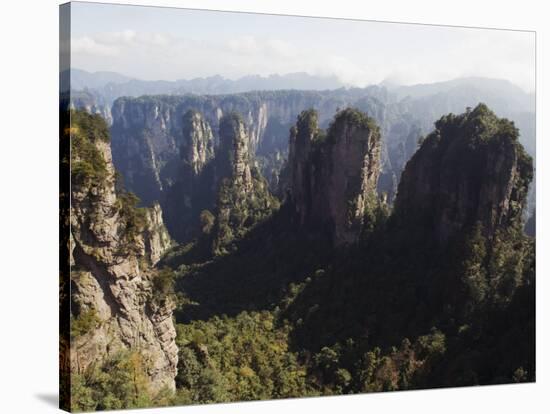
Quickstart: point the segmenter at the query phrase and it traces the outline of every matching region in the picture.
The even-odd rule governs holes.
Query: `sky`
[[[535,33],[529,32],[331,19],[267,15],[106,4],[73,2],[71,7],[71,53],[72,67],[91,71],[112,71],[144,80],[174,80],[219,75],[232,79],[250,75],[263,75],[303,72],[319,76],[335,76],[345,84],[361,87],[386,81],[402,84],[430,83],[468,76],[480,76],[509,80],[530,93],[535,90]]]

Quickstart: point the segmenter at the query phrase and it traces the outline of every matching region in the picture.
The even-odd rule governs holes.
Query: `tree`
[[[205,235],[209,235],[212,230],[214,226],[215,222],[215,216],[208,210],[203,210],[200,215],[200,220],[201,232]]]

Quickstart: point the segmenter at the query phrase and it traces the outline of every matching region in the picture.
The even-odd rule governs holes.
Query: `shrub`
[[[98,327],[101,321],[96,312],[94,308],[86,311],[81,312],[79,316],[71,320],[71,337],[76,338],[86,334],[92,330]]]

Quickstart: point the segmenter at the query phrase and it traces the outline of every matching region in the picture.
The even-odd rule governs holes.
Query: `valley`
[[[71,146],[71,290],[72,346],[79,351],[71,355],[72,407],[78,411],[358,393],[535,381],[535,250],[534,223],[526,225],[534,209],[534,98],[504,81],[467,78],[438,84],[316,90],[277,89],[230,93],[222,90],[206,94],[149,94],[141,96],[106,96],[106,83],[72,94],[66,104],[71,118],[66,137]],[[118,88],[130,88],[132,80],[117,79]]]

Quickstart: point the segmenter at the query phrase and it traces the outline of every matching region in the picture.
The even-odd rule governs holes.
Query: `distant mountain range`
[[[218,75],[209,77],[170,81],[160,80],[153,81],[136,79],[114,72],[89,72],[75,68],[61,73],[62,78],[70,76],[70,82],[63,83],[71,86],[71,100],[79,102],[76,106],[93,108],[95,112],[103,113],[110,123],[110,110],[115,100],[120,97],[136,97],[148,95],[222,95],[256,91],[296,90],[303,91],[339,91],[338,95],[359,98],[364,95],[373,96],[385,104],[398,103],[411,106],[410,111],[422,110],[424,118],[428,114],[430,125],[425,125],[429,130],[432,120],[445,113],[462,111],[466,106],[473,106],[482,101],[502,116],[523,115],[535,112],[535,94],[527,92],[507,80],[478,77],[466,77],[448,81],[413,85],[401,85],[385,82],[363,88],[352,87],[341,82],[335,77],[323,77],[310,75],[304,72],[281,75],[276,74],[268,76],[252,75],[233,80]],[[426,114],[427,110],[434,113]]]
[[[514,112],[520,111],[535,112],[535,94],[526,92],[521,88],[507,80],[478,77],[465,77],[452,80],[427,84],[420,84],[407,86],[401,85],[387,85],[386,88],[394,94],[398,100],[409,97],[415,99],[432,99],[439,96],[452,95],[454,99],[469,100],[477,97],[487,100],[487,99],[495,101],[496,105],[495,110],[503,112],[509,111]]]
[[[237,93],[258,90],[283,90],[287,89],[304,90],[327,90],[341,88],[347,86],[335,77],[323,77],[310,75],[303,72],[291,73],[283,75],[274,74],[269,76],[251,75],[234,80],[225,78],[220,75],[196,78],[187,80],[183,79],[172,81],[159,80],[153,81],[136,79],[114,72],[89,72],[79,69],[71,69],[70,73],[72,90],[92,90],[100,94],[110,103],[120,96],[133,96],[167,94],[179,95],[188,93],[199,94],[222,94]],[[61,75],[67,76],[68,72]]]
[[[233,80],[225,78],[219,75],[171,81],[161,80],[142,80],[114,72],[105,71],[91,72],[74,68],[69,71],[63,72],[61,76],[70,76],[70,84],[73,90],[87,90],[100,95],[112,103],[117,97],[126,96],[159,95],[163,94],[180,95],[188,93],[201,95],[226,94],[267,90],[332,90],[341,88],[358,89],[342,82],[334,76],[326,77],[316,76],[303,72],[290,73],[282,75],[274,74],[268,76],[250,75]],[[505,98],[509,101],[508,105],[516,111],[518,106],[529,112],[535,110],[535,94],[527,92],[507,80],[478,77],[465,77],[452,80],[425,84],[406,85],[384,82],[378,85],[392,93],[397,101],[406,98],[420,99],[444,94],[462,95],[469,98],[473,95],[492,95],[496,98]]]

